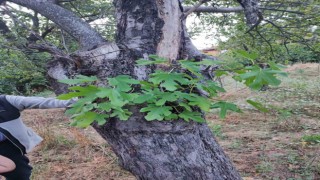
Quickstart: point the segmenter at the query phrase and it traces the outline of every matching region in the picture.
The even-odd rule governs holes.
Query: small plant
[[[314,135],[306,135],[302,137],[302,141],[310,144],[320,144],[320,134],[316,134]]]
[[[273,166],[271,162],[267,161],[263,161],[261,162],[255,167],[257,172],[260,173],[268,173],[273,171]]]
[[[231,149],[240,149],[242,147],[243,143],[240,139],[237,139],[233,141],[230,146]]]
[[[216,124],[218,125],[214,124],[210,124],[209,126],[214,135],[217,137],[223,138],[224,137],[222,133],[222,125]]]

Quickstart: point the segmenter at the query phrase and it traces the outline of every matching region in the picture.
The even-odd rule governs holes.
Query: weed
[[[261,162],[257,165],[255,166],[256,170],[256,172],[261,173],[267,173],[272,172],[274,168],[272,163],[269,161],[263,161]]]
[[[301,138],[302,140],[303,141],[307,143],[314,144],[320,144],[320,134],[316,134],[314,135],[305,135]]]
[[[295,153],[292,153],[288,154],[287,158],[287,162],[294,165],[299,164],[299,155]]]
[[[241,148],[243,144],[243,142],[239,139],[237,139],[233,141],[230,146],[231,149],[241,149]]]
[[[216,124],[209,124],[209,126],[211,130],[215,136],[223,139],[224,137],[224,135],[222,133],[222,125]]]

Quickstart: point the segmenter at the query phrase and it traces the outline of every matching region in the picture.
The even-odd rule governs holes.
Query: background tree
[[[263,16],[259,17],[258,23],[250,27],[246,25],[242,13],[244,8],[231,1],[221,1],[212,3],[205,6],[203,5],[196,9],[197,16],[195,18],[199,19],[200,23],[197,23],[196,29],[206,29],[209,37],[212,36],[216,38],[221,37],[219,45],[220,49],[236,50],[240,49],[260,54],[260,62],[275,61],[283,63],[305,62],[318,62],[318,58],[320,50],[319,47],[319,15],[319,1],[311,1],[307,0],[299,1],[260,1],[259,9]],[[209,31],[214,28],[218,30],[215,31]],[[186,9],[192,8],[187,6]],[[193,1],[188,2],[192,4]]]

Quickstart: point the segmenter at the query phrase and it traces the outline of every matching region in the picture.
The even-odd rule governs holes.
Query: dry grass
[[[29,126],[33,127],[34,129],[44,140],[38,148],[28,155],[34,168],[32,178],[34,180],[66,180],[79,180],[83,179],[106,180],[110,179],[125,180],[135,179],[131,174],[123,170],[118,166],[116,156],[102,138],[92,128],[84,129],[80,129],[68,126],[69,120],[64,115],[64,109],[51,109],[49,110],[30,110],[24,111],[23,116]]]
[[[219,120],[216,114],[212,114],[208,116],[209,121],[212,127],[217,126],[221,127],[218,133],[218,140],[226,152],[234,162],[237,168],[245,179],[265,179],[280,180],[284,179],[301,180],[308,179],[313,180],[320,179],[320,143],[311,144],[303,141],[302,136],[309,135],[320,134],[320,64],[297,64],[286,69],[289,74],[289,78],[282,78],[282,84],[278,87],[269,88],[266,92],[253,92],[228,78],[225,79],[225,88],[233,91],[221,95],[221,98],[235,102],[243,109],[243,113],[239,114],[232,113],[224,120]],[[271,110],[267,113],[262,113],[257,111],[244,102],[248,99],[258,100]]]
[[[221,145],[232,160],[245,179],[275,179],[296,179],[320,179],[320,145],[303,142],[301,136],[311,134],[319,134],[320,130],[320,77],[319,64],[301,64],[290,67],[286,70],[291,73],[290,78],[283,79],[283,84],[279,87],[269,89],[265,92],[252,92],[240,85],[227,78],[223,79],[225,88],[229,89],[228,93],[221,94],[221,98],[235,102],[244,110],[242,114],[231,113],[225,120],[219,120],[216,114],[209,114],[207,118]],[[57,180],[61,179],[76,180],[86,179],[99,180],[126,180],[135,179],[131,174],[123,170],[118,166],[116,157],[104,140],[91,128],[83,130],[67,126],[69,121],[64,115],[62,109],[54,109],[50,110],[29,110],[24,112],[23,116],[27,124],[38,132],[44,139],[43,143],[29,155],[34,168],[32,180]],[[255,110],[244,102],[248,98],[258,100],[273,110],[268,113],[262,113]]]

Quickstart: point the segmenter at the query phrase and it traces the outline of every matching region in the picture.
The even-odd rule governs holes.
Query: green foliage
[[[269,112],[269,110],[264,105],[259,102],[254,101],[250,100],[247,100],[247,104],[248,103],[257,109],[262,112],[266,112],[265,113]]]
[[[200,67],[202,63],[196,62],[178,61],[182,67],[191,71],[179,72],[166,72],[159,70],[151,74],[149,79],[145,81],[139,81],[125,75],[120,75],[112,78],[108,78],[105,83],[107,87],[98,87],[94,85],[99,81],[96,77],[89,77],[80,75],[73,79],[60,80],[60,82],[71,85],[70,92],[59,96],[60,99],[68,99],[76,97],[80,99],[65,113],[72,115],[73,120],[72,125],[82,127],[86,127],[95,121],[99,124],[104,124],[107,118],[114,117],[124,120],[128,120],[132,112],[129,111],[129,107],[136,105],[141,106],[140,112],[146,113],[145,119],[149,121],[157,120],[159,121],[181,119],[188,121],[204,122],[202,112],[208,112],[213,103],[212,97],[217,96],[218,92],[224,92],[224,89],[220,87],[214,82],[203,82],[200,72]],[[150,65],[168,63],[163,59],[155,56],[151,56],[151,60],[145,60],[141,59],[137,61],[138,65]],[[225,116],[227,110],[239,111],[235,105],[221,101],[219,107],[217,106],[214,108],[221,108],[221,117]],[[207,92],[210,97],[203,97],[198,94],[198,89]],[[139,92],[136,92],[138,89],[133,87],[139,87]]]
[[[69,88],[71,92],[59,96],[60,99],[68,99],[77,97],[80,98],[77,102],[73,104],[71,108],[66,111],[66,114],[72,115],[73,121],[72,125],[80,127],[85,127],[89,126],[92,122],[96,121],[100,125],[104,124],[107,118],[112,117],[116,117],[122,120],[127,120],[131,114],[131,113],[125,106],[132,102],[137,95],[134,93],[128,93],[132,90],[131,85],[139,83],[138,81],[128,76],[122,75],[112,78],[108,78],[107,81],[108,86],[104,87],[99,87],[92,85],[99,80],[95,77],[89,77],[80,75],[73,79],[61,80],[61,82],[74,85],[77,84],[85,84],[88,86],[73,86]]]
[[[221,109],[219,114],[220,118],[225,118],[226,116],[227,110],[230,110],[236,112],[241,112],[241,110],[234,104],[222,101],[221,101],[219,102],[218,102],[212,105],[211,108],[219,108]]]
[[[313,144],[320,144],[320,134],[317,134],[313,135],[306,135],[302,137],[302,140],[305,142]]]
[[[22,53],[16,50],[8,49],[0,49],[0,93],[11,94],[19,94],[21,93],[26,94],[30,94],[34,92],[37,88],[46,86],[45,72],[41,65],[33,62],[29,59]],[[2,42],[1,37],[0,39],[0,45]]]
[[[214,65],[222,62],[217,62],[206,60],[200,62],[181,60],[177,61],[177,64],[170,65],[165,59],[152,55],[150,60],[141,59],[137,61],[137,65],[150,65],[161,64],[172,67],[172,71],[168,72],[157,70],[149,75],[149,79],[145,80],[138,80],[126,75],[121,75],[111,78],[107,78],[106,82],[102,82],[106,87],[99,87],[94,84],[101,83],[98,78],[79,75],[72,79],[61,80],[60,82],[71,85],[70,92],[59,96],[60,99],[68,99],[76,97],[80,99],[65,113],[72,115],[73,120],[72,125],[82,127],[86,127],[95,121],[100,125],[105,123],[107,118],[115,117],[121,120],[128,120],[133,112],[130,112],[130,106],[137,106],[141,107],[140,112],[145,113],[145,118],[148,122],[156,120],[161,121],[182,119],[188,121],[204,122],[203,113],[208,112],[212,109],[220,109],[219,118],[225,118],[227,111],[242,112],[235,104],[212,98],[217,97],[219,92],[225,92],[225,90],[210,79],[206,81],[200,72],[200,67],[204,65]],[[253,66],[250,68],[244,68],[237,76],[240,81],[244,81],[246,85],[255,89],[266,84],[277,85],[281,82],[274,76],[282,73],[275,64],[271,64],[269,69],[263,69]],[[262,110],[258,103],[249,100],[249,103]],[[207,93],[207,97],[199,95],[199,91]],[[246,54],[244,55],[249,58],[255,58],[255,56]],[[175,68],[180,71],[174,71]]]
[[[197,15],[188,17],[190,24],[188,28],[189,33],[197,35],[201,33],[202,37],[205,33],[208,38],[219,41],[217,46],[222,50],[244,50],[260,54],[259,61],[262,62],[274,61],[282,63],[309,62],[319,62],[320,47],[319,34],[320,36],[319,19],[320,10],[319,5],[319,1],[293,1],[283,4],[282,1],[260,1],[259,6],[271,10],[261,10],[263,17],[261,23],[249,32],[250,27],[246,25],[243,13],[226,13],[222,14],[216,13],[197,13]],[[219,0],[219,1],[210,2],[205,6],[212,7],[235,7],[240,5],[235,1],[230,1]],[[190,0],[183,2],[189,5],[195,5],[195,1]]]
[[[272,70],[274,69],[270,68],[263,69],[256,65],[254,66],[244,68],[248,71],[243,73],[240,74],[240,75],[233,77],[236,79],[241,81],[245,81],[243,82],[252,89],[256,90],[260,90],[264,85],[268,85],[277,86],[282,82],[278,79],[277,79],[276,75],[285,75],[285,73],[281,71],[277,70]]]
[[[267,63],[260,63],[256,60],[259,59],[259,54],[254,52],[250,53],[246,51],[242,50],[234,50],[236,51],[231,51],[227,54],[221,57],[222,60],[224,60],[224,64],[220,64],[220,68],[217,72],[224,70],[230,72],[234,74],[233,78],[238,81],[243,82],[247,86],[254,90],[259,90],[266,85],[277,86],[282,82],[277,76],[287,76],[286,72],[280,71],[286,66],[279,65],[271,61]],[[226,73],[226,72],[220,74],[222,75]]]

